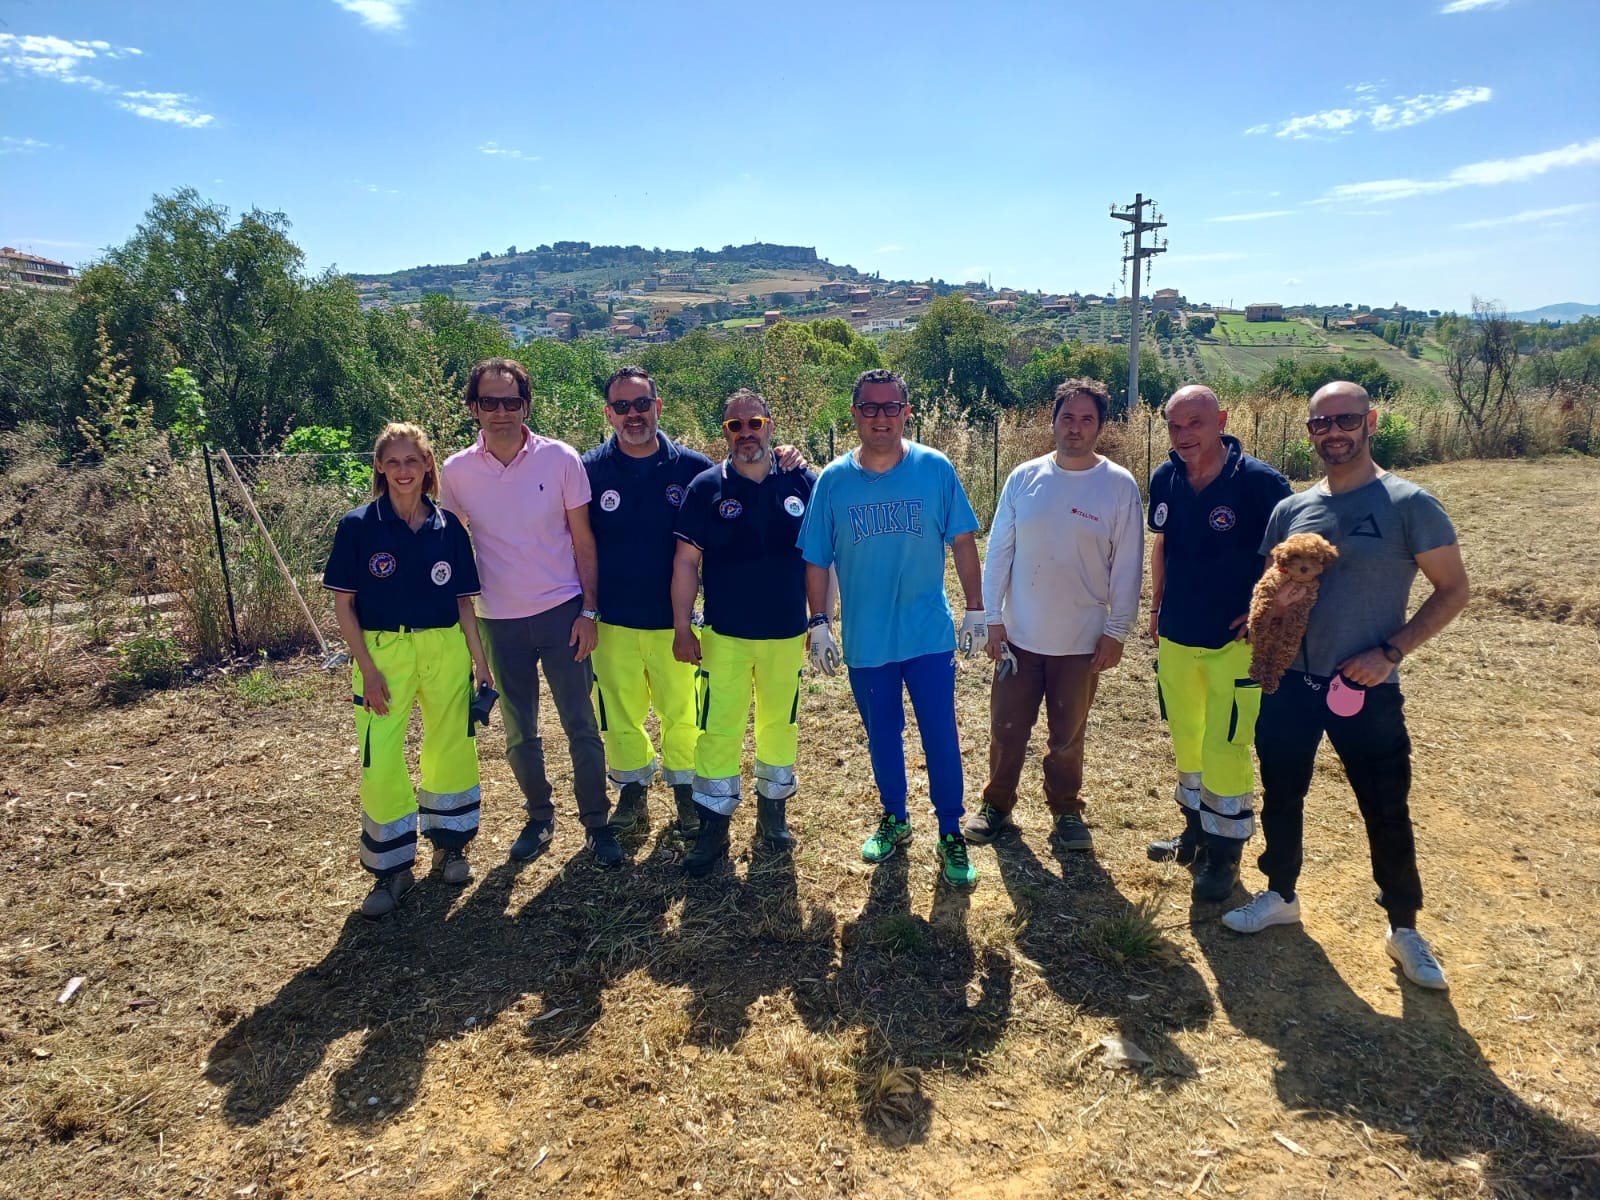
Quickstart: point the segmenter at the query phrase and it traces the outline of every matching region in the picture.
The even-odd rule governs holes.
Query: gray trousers
[[[542,739],[538,732],[539,686],[538,668],[541,664],[559,719],[569,741],[575,795],[581,823],[588,829],[606,824],[609,814],[603,745],[591,699],[593,672],[590,660],[575,661],[570,639],[572,626],[581,608],[581,596],[528,618],[480,619],[492,668],[502,696],[501,715],[505,723],[507,758],[525,798],[525,806],[530,818],[545,820],[555,816]]]

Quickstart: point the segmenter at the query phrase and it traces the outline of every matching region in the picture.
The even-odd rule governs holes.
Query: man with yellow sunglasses
[[[728,458],[694,478],[679,512],[672,589],[675,657],[699,665],[697,705],[700,735],[696,746],[693,794],[699,833],[683,867],[692,875],[708,874],[728,857],[730,819],[739,804],[743,745],[753,695],[755,710],[757,834],[768,849],[784,853],[793,843],[786,821],[786,803],[796,790],[797,725],[800,681],[805,661],[807,619],[805,568],[796,540],[815,485],[815,473],[803,468],[784,470],[770,449],[773,425],[769,406],[759,393],[743,388],[726,399],[722,415]],[[690,621],[703,573],[706,626],[698,639]]]

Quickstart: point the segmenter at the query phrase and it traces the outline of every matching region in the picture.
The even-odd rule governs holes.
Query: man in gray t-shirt
[[[1301,652],[1275,694],[1264,696],[1255,734],[1263,791],[1261,821],[1266,847],[1257,862],[1269,885],[1248,904],[1223,916],[1225,926],[1245,934],[1301,919],[1295,890],[1302,862],[1303,812],[1318,747],[1325,732],[1342,761],[1364,819],[1375,881],[1391,925],[1385,946],[1408,979],[1423,987],[1446,989],[1445,977],[1426,940],[1414,928],[1423,899],[1409,811],[1410,749],[1396,667],[1405,656],[1446,626],[1465,607],[1470,591],[1454,528],[1439,503],[1422,489],[1377,467],[1369,445],[1378,420],[1365,390],[1352,383],[1335,381],[1312,396],[1307,427],[1314,448],[1327,467],[1326,479],[1279,503],[1269,518],[1262,544],[1263,554],[1294,533],[1318,533],[1336,546],[1340,557],[1324,572]],[[1408,622],[1405,615],[1409,591],[1419,569],[1435,589]]]

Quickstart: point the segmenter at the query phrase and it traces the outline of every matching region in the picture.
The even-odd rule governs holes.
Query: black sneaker
[[[608,824],[588,829],[584,846],[592,853],[597,865],[603,868],[618,868],[624,863],[624,851],[613,829]]]
[[[627,837],[648,831],[647,785],[641,782],[630,782],[622,786],[619,799],[611,815],[610,826],[619,837]]]
[[[1015,828],[1010,814],[1001,812],[989,803],[982,802],[976,814],[967,817],[962,826],[963,835],[969,844],[987,845]]]
[[[553,839],[554,825],[554,818],[546,819],[529,818],[510,849],[509,855],[512,860],[520,862],[532,861],[544,853]]]
[[[1190,866],[1205,859],[1205,847],[1198,839],[1185,832],[1150,843],[1147,848],[1147,855],[1150,860],[1158,862],[1174,862],[1181,866]]]
[[[1074,851],[1091,851],[1093,847],[1092,835],[1079,814],[1068,812],[1055,817],[1051,839],[1063,849]]]

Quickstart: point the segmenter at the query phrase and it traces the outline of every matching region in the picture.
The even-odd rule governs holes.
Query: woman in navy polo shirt
[[[361,912],[372,919],[390,913],[412,884],[418,830],[433,843],[432,874],[451,884],[464,884],[472,877],[464,849],[477,831],[480,802],[478,761],[469,712],[475,682],[491,683],[490,669],[481,644],[472,598],[481,590],[469,540],[462,523],[435,503],[439,473],[427,434],[414,424],[391,423],[381,433],[374,449],[373,501],[343,516],[322,581],[334,594],[339,628],[354,657],[353,684],[358,739],[361,749],[362,865],[377,878]],[[414,791],[405,759],[405,741],[414,702],[420,702],[423,718],[420,790]]]

